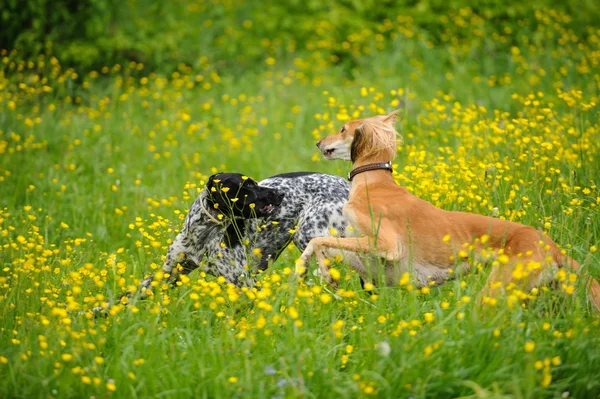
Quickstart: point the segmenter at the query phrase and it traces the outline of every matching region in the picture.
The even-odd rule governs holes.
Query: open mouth
[[[267,214],[269,214],[273,212],[275,208],[272,204],[268,204],[260,209],[261,212]]]
[[[334,153],[335,149],[328,149],[323,152],[323,154],[326,156],[330,156]]]

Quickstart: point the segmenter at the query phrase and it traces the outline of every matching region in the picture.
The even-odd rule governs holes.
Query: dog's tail
[[[560,267],[566,267],[578,275],[584,282],[588,295],[590,301],[597,310],[600,311],[600,282],[592,276],[582,271],[579,263],[565,254],[563,254],[557,246],[553,252],[553,258]]]

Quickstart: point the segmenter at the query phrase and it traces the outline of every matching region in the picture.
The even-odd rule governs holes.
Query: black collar
[[[388,170],[393,173],[391,162],[386,162],[384,163],[377,163],[369,164],[358,167],[354,169],[350,172],[348,174],[348,181],[352,181],[355,176],[359,174],[367,171],[383,169],[384,170]]]

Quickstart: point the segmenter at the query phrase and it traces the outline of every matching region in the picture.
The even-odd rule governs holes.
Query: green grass
[[[114,72],[73,75],[65,69],[52,72],[47,57],[45,66],[21,64],[17,55],[4,54],[0,72],[0,301],[0,396],[5,397],[435,397],[561,397],[597,397],[600,392],[600,326],[598,313],[591,309],[580,286],[572,297],[563,292],[573,283],[561,282],[555,290],[542,290],[524,302],[506,296],[490,311],[484,312],[474,303],[488,271],[451,281],[426,293],[407,287],[378,287],[373,295],[362,290],[357,276],[341,263],[334,266],[343,274],[337,295],[311,276],[312,286],[297,281],[290,273],[300,252],[291,247],[266,273],[259,276],[261,291],[239,291],[195,271],[181,288],[160,290],[154,298],[113,310],[106,318],[93,319],[90,309],[114,298],[161,265],[167,246],[181,225],[183,216],[210,173],[233,170],[260,179],[282,172],[306,170],[345,175],[350,164],[324,161],[316,152],[314,141],[338,129],[343,120],[403,108],[403,120],[396,126],[404,137],[395,166],[397,181],[418,196],[444,209],[469,211],[511,219],[545,230],[592,274],[599,277],[600,195],[598,187],[600,144],[597,28],[584,29],[548,12],[549,24],[541,24],[532,14],[522,22],[486,23],[484,38],[474,36],[475,23],[461,29],[452,20],[445,25],[451,34],[447,42],[428,43],[429,32],[410,25],[411,34],[385,39],[381,51],[369,35],[353,64],[317,63],[318,51],[303,49],[278,56],[274,65],[265,64],[245,72],[220,70],[218,63],[163,77],[129,64]],[[498,37],[508,25],[514,30],[510,47]],[[581,44],[560,41],[568,32],[578,32]]]

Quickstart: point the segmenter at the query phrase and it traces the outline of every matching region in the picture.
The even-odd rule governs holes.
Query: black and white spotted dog
[[[192,205],[181,230],[168,249],[162,272],[169,275],[168,282],[175,283],[181,274],[187,274],[200,267],[203,271],[214,276],[223,276],[227,282],[240,286],[254,286],[253,274],[268,267],[292,241],[301,252],[313,237],[331,236],[332,229],[336,230],[341,238],[345,235],[347,223],[342,214],[342,208],[348,199],[350,186],[347,181],[339,177],[320,173],[299,172],[277,175],[258,182],[237,173],[220,173],[210,177],[205,188]],[[154,274],[142,281],[142,291],[152,286]]]

